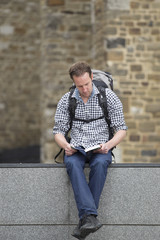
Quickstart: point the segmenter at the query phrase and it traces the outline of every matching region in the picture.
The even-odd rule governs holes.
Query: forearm
[[[126,134],[126,130],[120,130],[117,132],[116,133],[112,139],[105,143],[99,144],[101,145],[101,149],[94,151],[95,152],[100,153],[104,153],[102,154],[107,153],[108,153],[108,151],[117,145],[125,138]]]
[[[72,148],[71,147],[71,146],[67,141],[65,137],[61,134],[57,133],[59,134],[55,134],[55,140],[56,142],[59,146],[60,147],[64,149],[65,150],[65,154],[69,156],[73,155],[76,151],[77,152],[78,151]]]
[[[54,137],[56,142],[59,146],[60,147],[64,149],[69,145],[69,144],[66,139],[62,134],[58,133],[54,135],[56,136]]]
[[[113,138],[106,143],[106,145],[109,150],[116,146],[125,138],[126,134],[126,130],[120,130],[117,132],[116,133]]]

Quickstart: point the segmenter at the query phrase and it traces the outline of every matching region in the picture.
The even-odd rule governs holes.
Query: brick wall
[[[120,9],[115,6],[111,8],[109,6],[106,10],[106,32],[104,38],[105,42],[106,66],[112,73],[116,80],[115,86],[118,94],[123,102],[126,121],[129,128],[127,139],[122,145],[123,151],[122,160],[129,162],[155,162],[159,161],[160,151],[159,147],[160,139],[160,123],[159,119],[160,115],[160,47],[160,1],[150,1],[144,0],[142,1],[129,1],[128,9]]]
[[[41,1],[42,15],[42,60],[42,70],[41,74],[42,78],[42,86],[43,90],[42,95],[42,133],[41,140],[42,148],[41,150],[42,162],[53,162],[53,157],[58,150],[59,149],[53,140],[52,128],[53,128],[55,110],[58,101],[64,93],[68,90],[72,83],[72,82],[68,75],[68,70],[71,64],[81,59],[91,63],[91,35],[91,10],[90,1],[51,1]]]
[[[50,115],[50,128],[52,128],[52,117],[56,108],[52,104],[56,104],[57,101],[68,88],[70,83],[66,70],[74,61],[81,60],[87,60],[93,67],[107,70],[111,72],[115,79],[114,87],[116,92],[122,101],[124,106],[124,112],[126,121],[129,128],[127,138],[118,148],[121,154],[120,158],[125,162],[155,162],[159,161],[160,124],[159,118],[160,114],[159,101],[159,86],[160,77],[159,62],[159,46],[160,2],[155,0],[151,1],[133,1],[129,0],[125,1],[111,1],[94,0],[90,1],[59,1],[59,6],[57,1],[51,1],[46,8],[55,16],[61,15],[61,21],[58,22],[58,28],[49,30],[55,34],[55,30],[60,37],[57,45],[57,40],[53,39],[55,45],[55,51],[60,50],[61,56],[61,67],[57,66],[55,73],[59,76],[54,75],[55,83],[51,82],[58,87],[52,89],[51,98],[56,90],[56,96],[50,100],[52,102],[50,110],[46,113]],[[53,160],[54,144],[52,140],[52,136],[48,142],[47,133],[43,139],[44,141],[43,148],[48,155],[42,159]],[[50,136],[51,131],[46,128],[47,124],[45,124],[44,128]],[[62,45],[64,33],[68,37]],[[82,47],[75,52],[75,44]],[[52,62],[52,67],[59,62],[59,58],[57,62]],[[72,50],[68,48],[72,42]],[[86,47],[84,54],[82,46]],[[77,8],[80,12],[77,16]],[[47,71],[53,71],[53,69],[47,69]],[[49,120],[48,116],[44,118]],[[68,46],[68,39],[70,44]]]

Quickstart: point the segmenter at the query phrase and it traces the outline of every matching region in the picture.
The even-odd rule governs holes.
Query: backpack
[[[93,77],[93,82],[98,89],[100,93],[99,95],[98,93],[98,98],[99,104],[103,112],[104,116],[109,128],[109,138],[110,140],[113,136],[114,132],[110,125],[111,125],[111,122],[108,116],[107,104],[106,97],[105,89],[108,88],[112,90],[113,90],[113,79],[111,74],[107,72],[92,69]],[[72,126],[73,121],[79,121],[88,122],[86,123],[100,119],[102,117],[95,119],[84,120],[75,118],[75,111],[77,106],[77,102],[75,98],[72,97],[72,95],[76,87],[74,84],[73,84],[70,89],[69,102],[68,110],[70,115],[70,128],[68,132],[67,132],[65,136],[68,142],[70,141],[68,134]],[[57,158],[62,151],[64,149],[61,149],[59,153],[55,156],[55,160]]]

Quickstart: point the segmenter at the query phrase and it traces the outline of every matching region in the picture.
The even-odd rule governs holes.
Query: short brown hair
[[[91,72],[92,74],[91,67],[85,62],[78,62],[74,64],[70,67],[69,72],[69,74],[72,80],[73,80],[73,77],[74,75],[79,77],[80,76],[87,72],[88,72],[90,77],[91,77]]]

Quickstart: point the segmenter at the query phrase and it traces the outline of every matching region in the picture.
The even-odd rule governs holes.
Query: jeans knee
[[[75,161],[71,161],[73,160],[67,158],[67,161],[65,158],[65,165],[67,169],[67,170],[71,170],[73,168],[74,162]]]
[[[68,170],[70,171],[71,170],[75,169],[80,168],[80,163],[76,157],[75,159],[72,155],[71,157],[67,156],[66,158],[65,156],[65,161],[64,162],[67,169]]]
[[[111,163],[111,159],[108,159],[104,157],[100,157],[100,159],[98,156],[97,159],[96,157],[92,163],[91,162],[91,167],[99,169],[104,169],[108,168],[109,164]]]
[[[102,159],[98,161],[97,160],[95,165],[97,167],[95,168],[104,169],[108,166],[107,160],[102,160]]]

